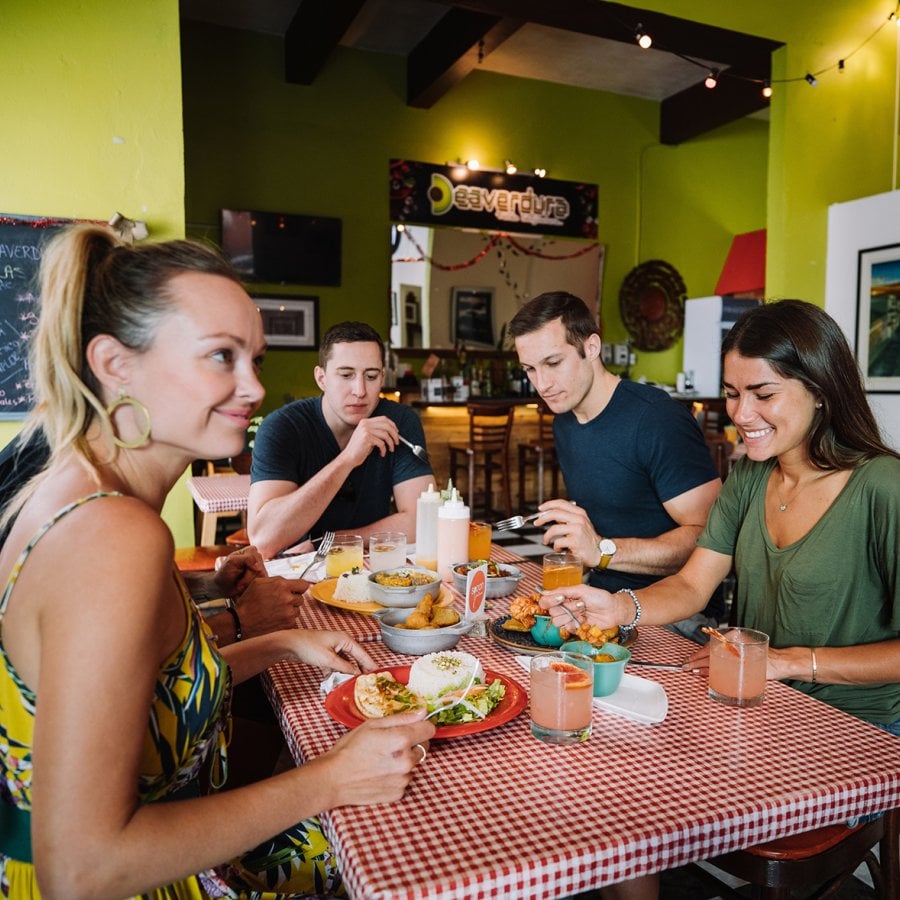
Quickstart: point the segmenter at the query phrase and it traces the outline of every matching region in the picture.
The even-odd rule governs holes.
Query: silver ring
[[[417,765],[424,763],[427,757],[427,752],[425,747],[420,743],[416,743],[412,749],[417,749],[421,752],[421,757]]]

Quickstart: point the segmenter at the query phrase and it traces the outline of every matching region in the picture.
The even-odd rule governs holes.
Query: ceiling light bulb
[[[507,174],[511,175],[517,173],[517,166],[513,162],[509,160],[505,160],[505,169]]]
[[[810,86],[817,86],[818,82],[815,76],[810,73],[805,74],[805,79]]]
[[[705,79],[704,83],[705,87],[709,89],[713,89],[717,86],[718,78],[719,73],[717,69],[711,69]]]
[[[765,98],[771,98],[773,91],[770,81],[766,80],[764,83],[762,90],[762,96]]]
[[[638,45],[643,49],[649,49],[652,45],[652,37],[643,30],[642,24],[638,24],[635,31],[635,39]]]
[[[480,162],[476,159],[471,159],[466,161],[466,166],[469,170],[474,171],[480,169]]]
[[[534,169],[534,176],[541,178],[545,177],[546,173],[546,169],[542,167],[538,167]]]

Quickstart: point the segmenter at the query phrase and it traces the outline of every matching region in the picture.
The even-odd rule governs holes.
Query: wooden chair
[[[518,443],[518,508],[521,513],[526,507],[526,483],[529,470],[534,466],[536,483],[536,507],[544,501],[544,475],[548,468],[551,474],[552,497],[559,497],[559,466],[555,452],[553,429],[554,414],[542,403],[538,403],[538,435],[536,441]]]
[[[900,895],[900,809],[894,809],[874,821],[849,828],[844,825],[832,825],[727,854],[708,860],[712,865],[753,885],[754,896],[766,900],[790,900],[792,889],[818,887],[815,893],[803,895],[809,900],[824,900],[836,897],[842,886],[864,862],[871,873],[877,896],[883,900],[896,900]],[[880,862],[872,851],[878,845]]]
[[[214,571],[216,558],[227,555],[234,550],[231,546],[220,544],[205,546],[198,546],[175,548],[175,564],[180,573]]]
[[[450,477],[455,485],[459,484],[458,475],[461,470],[467,474],[467,488],[468,506],[474,513],[475,505],[476,475],[481,474],[482,482],[483,510],[487,516],[494,512],[494,478],[499,475],[503,492],[504,516],[512,515],[509,463],[509,447],[516,405],[499,401],[469,402],[467,408],[469,419],[469,440],[467,446],[449,444],[449,461]]]
[[[725,438],[721,435],[712,436],[706,435],[706,443],[721,478],[724,482],[729,473],[735,447],[733,443]]]

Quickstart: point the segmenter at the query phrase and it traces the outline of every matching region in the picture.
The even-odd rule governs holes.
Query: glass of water
[[[372,572],[402,567],[407,564],[407,549],[406,534],[398,532],[380,532],[369,535],[369,567]]]

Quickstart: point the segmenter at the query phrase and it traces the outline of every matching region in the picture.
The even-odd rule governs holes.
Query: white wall
[[[859,251],[891,244],[900,244],[900,191],[894,191],[833,205],[829,208],[825,308],[841,326],[853,347],[856,347],[856,333],[858,258]],[[870,393],[868,397],[877,418],[886,442],[896,449],[900,449],[900,394]]]

